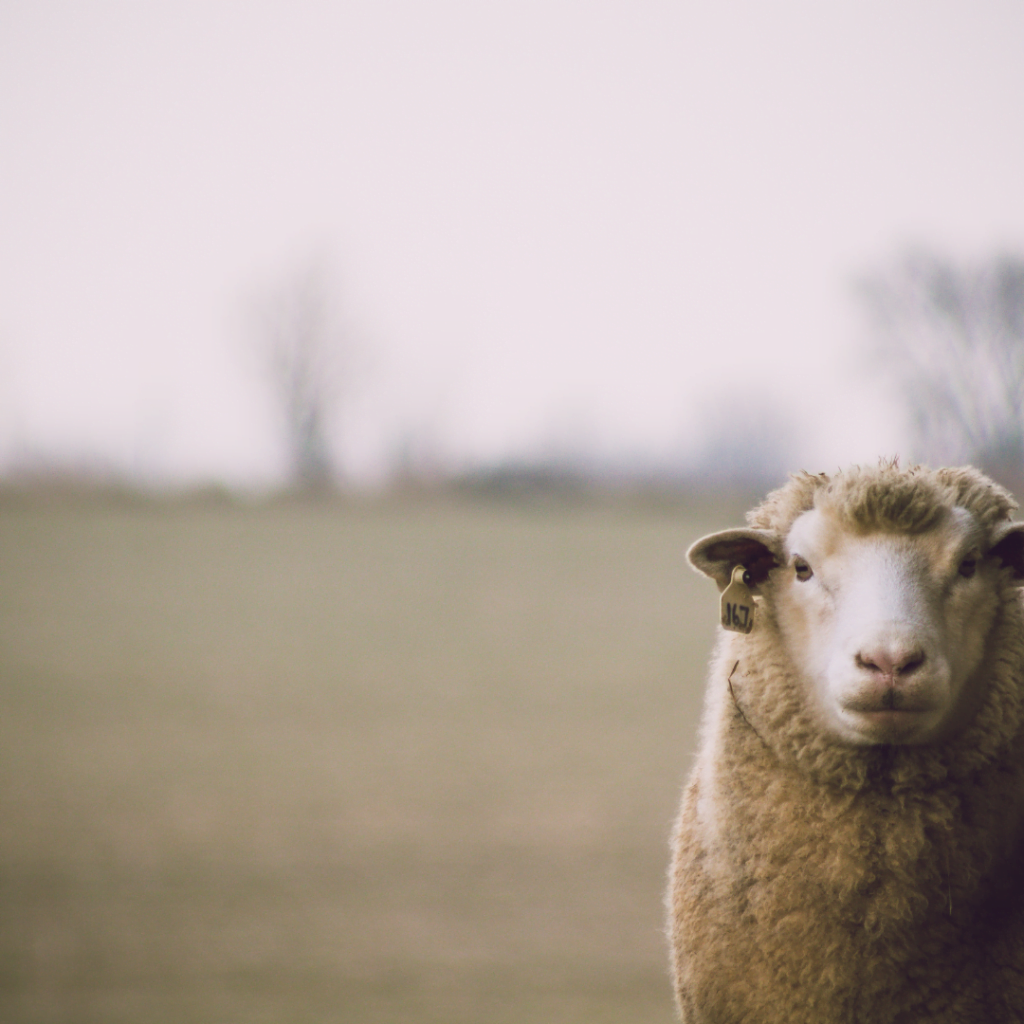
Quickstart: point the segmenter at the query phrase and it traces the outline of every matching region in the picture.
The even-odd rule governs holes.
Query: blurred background
[[[717,597],[684,563],[685,547],[702,532],[731,525],[786,474],[899,455],[905,462],[978,463],[1018,494],[1024,490],[1024,9],[1014,0],[867,3],[516,2],[60,3],[0,0],[0,1017],[15,1022],[227,1021],[666,1022],[674,1019],[660,909],[671,821],[694,743]]]

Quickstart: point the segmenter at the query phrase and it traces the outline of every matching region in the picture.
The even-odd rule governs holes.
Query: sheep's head
[[[842,742],[857,745],[934,743],[956,733],[972,719],[983,695],[982,673],[989,638],[1013,584],[1024,584],[1024,524],[1008,522],[1014,504],[1005,491],[974,470],[900,470],[890,466],[870,471],[855,469],[835,478],[797,476],[750,515],[752,529],[726,531],[701,539],[688,553],[692,564],[725,586],[735,565],[744,564],[763,608],[761,629],[774,629],[807,694],[809,708],[824,729]]]

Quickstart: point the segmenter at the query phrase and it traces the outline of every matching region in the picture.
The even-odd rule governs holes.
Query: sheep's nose
[[[915,672],[925,661],[925,652],[920,648],[889,649],[885,647],[858,652],[854,660],[859,668],[878,673],[885,677],[894,678],[898,675],[905,676]]]

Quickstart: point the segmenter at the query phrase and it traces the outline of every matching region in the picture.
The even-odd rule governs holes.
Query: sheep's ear
[[[1004,525],[999,531],[995,542],[987,554],[999,558],[1004,566],[1012,569],[1014,578],[1024,584],[1024,522],[1015,522]]]
[[[715,580],[722,591],[729,584],[733,569],[738,565],[743,564],[750,574],[750,583],[755,588],[767,578],[769,571],[783,562],[779,537],[770,531],[750,529],[732,529],[709,535],[699,540],[688,550],[687,557],[694,568]]]

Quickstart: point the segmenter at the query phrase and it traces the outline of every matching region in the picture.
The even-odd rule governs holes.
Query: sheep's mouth
[[[851,694],[841,701],[841,706],[845,712],[861,715],[874,716],[878,715],[897,716],[925,714],[935,709],[934,701],[920,686],[911,691],[894,686],[881,689],[870,689]]]
[[[914,742],[916,738],[930,732],[940,711],[933,695],[923,687],[906,688],[898,687],[861,688],[845,695],[837,702],[842,717],[858,736],[870,742]]]
[[[921,706],[909,707],[880,707],[876,704],[870,705],[848,706],[844,708],[844,715],[858,733],[873,742],[913,742],[924,733],[928,733],[935,722],[934,708]]]

